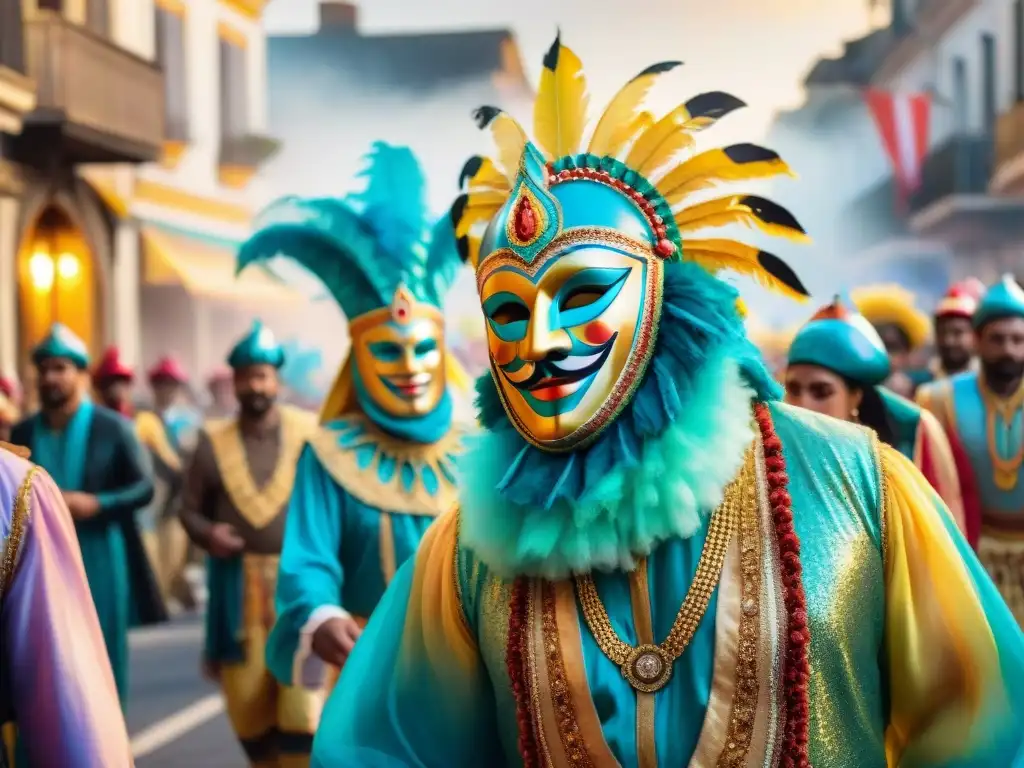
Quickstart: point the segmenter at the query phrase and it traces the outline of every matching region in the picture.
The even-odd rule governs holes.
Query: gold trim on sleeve
[[[31,466],[22,481],[16,494],[12,508],[10,530],[0,551],[3,555],[0,559],[0,596],[3,595],[13,576],[14,571],[19,558],[24,534],[31,512],[31,491],[34,478],[42,470],[37,466]]]

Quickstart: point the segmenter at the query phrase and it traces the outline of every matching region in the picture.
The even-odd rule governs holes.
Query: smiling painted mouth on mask
[[[506,375],[506,379],[521,392],[538,401],[548,403],[560,400],[577,393],[591,381],[595,373],[603,366],[607,359],[618,334],[616,333],[595,352],[583,355],[570,354],[556,360],[551,356],[537,363],[533,372],[525,381],[515,382]]]
[[[432,380],[432,375],[428,373],[415,373],[417,374],[380,376],[382,382],[396,396],[406,400],[413,400],[425,394]]]

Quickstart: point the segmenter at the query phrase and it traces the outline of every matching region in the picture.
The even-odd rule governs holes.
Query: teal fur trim
[[[722,500],[725,487],[733,479],[755,434],[749,405],[754,395],[733,358],[722,357],[706,365],[680,416],[660,436],[643,442],[632,466],[615,466],[593,480],[578,499],[560,498],[551,505],[516,504],[495,489],[505,485],[521,459],[523,442],[515,430],[505,429],[475,437],[461,460],[458,473],[463,497],[460,542],[501,576],[531,575],[555,580],[591,570],[634,569],[638,558],[649,554],[658,543],[672,538],[689,537],[699,530],[703,520]],[[548,491],[559,483],[532,473],[532,484]]]
[[[238,270],[282,255],[293,260],[320,278],[349,320],[390,304],[398,287],[403,284],[416,299],[442,308],[444,296],[454,281],[463,262],[459,254],[450,217],[446,215],[434,223],[428,215],[425,200],[425,177],[411,150],[376,142],[367,157],[367,167],[360,176],[368,181],[364,191],[342,198],[300,198],[293,195],[275,200],[257,217],[254,234],[240,247],[237,258]]]
[[[739,444],[740,420],[749,427],[751,400],[776,401],[782,394],[753,344],[748,341],[736,307],[737,291],[692,262],[666,263],[662,313],[653,358],[636,394],[596,443],[583,450],[566,454],[545,452],[527,443],[509,422],[489,374],[477,381],[480,423],[490,432],[475,438],[462,462],[463,541],[493,567],[549,575],[571,569],[620,566],[666,537],[692,534],[713,495],[704,484],[704,477],[717,484],[719,495],[737,468],[720,460]],[[657,471],[668,489],[668,478],[679,478],[672,485],[672,510],[659,511],[662,498],[651,473]],[[677,506],[685,485],[693,497],[690,513]]]

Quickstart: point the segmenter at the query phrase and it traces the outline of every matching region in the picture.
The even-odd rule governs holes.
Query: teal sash
[[[94,406],[90,401],[84,400],[62,431],[58,432],[51,429],[46,423],[41,414],[37,415],[33,438],[32,459],[46,470],[61,490],[81,490],[84,483],[88,440]]]
[[[244,661],[242,614],[244,601],[244,591],[242,557],[223,558],[207,557],[208,602],[205,621],[205,659],[210,662],[221,663],[238,663]]]

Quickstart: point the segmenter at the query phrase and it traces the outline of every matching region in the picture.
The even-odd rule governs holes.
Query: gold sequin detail
[[[4,593],[13,575],[20,551],[26,525],[30,516],[31,508],[30,498],[33,479],[40,471],[40,467],[32,466],[27,473],[20,486],[15,497],[12,511],[10,532],[4,543],[2,560],[0,560],[0,596]]]
[[[592,635],[604,654],[622,670],[624,676],[637,691],[652,692],[661,689],[670,679],[673,665],[689,644],[705,613],[712,594],[719,582],[728,546],[737,528],[742,496],[742,469],[740,475],[726,488],[724,501],[712,515],[696,572],[686,596],[666,639],[659,645],[633,647],[619,638],[590,575],[577,576],[575,580],[585,620]],[[650,661],[650,675],[637,665]]]
[[[542,605],[543,649],[547,664],[549,681],[560,736],[565,753],[572,768],[593,768],[593,763],[587,751],[578,723],[575,708],[569,688],[566,672],[560,649],[556,610],[555,590],[551,583],[545,581],[542,585]]]
[[[739,525],[740,532],[741,610],[735,685],[725,746],[717,764],[722,768],[743,766],[750,747],[759,696],[758,661],[761,621],[762,543],[757,513],[757,489],[755,479],[754,454],[751,452],[741,471],[737,491],[740,498]]]

